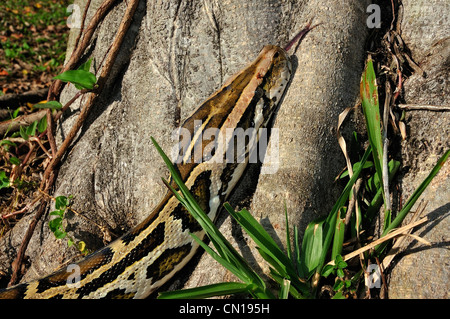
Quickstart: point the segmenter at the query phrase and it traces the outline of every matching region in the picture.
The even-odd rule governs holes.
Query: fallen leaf
[[[12,38],[19,39],[23,38],[23,34],[19,33],[12,33],[11,36]]]

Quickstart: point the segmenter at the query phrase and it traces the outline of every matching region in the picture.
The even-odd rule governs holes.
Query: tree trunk
[[[150,140],[152,135],[167,153],[173,146],[172,133],[197,106],[212,93],[229,77],[255,58],[265,44],[284,45],[313,17],[313,24],[323,23],[308,34],[296,52],[294,59],[296,68],[292,83],[272,125],[279,133],[278,155],[279,161],[275,174],[260,174],[261,166],[252,163],[229,201],[235,206],[247,208],[285,244],[285,223],[284,208],[286,204],[291,225],[298,225],[301,232],[311,220],[328,213],[340,193],[333,180],[345,164],[336,139],[337,116],[347,107],[353,106],[358,99],[360,78],[364,67],[365,43],[369,30],[366,25],[368,1],[354,0],[339,1],[311,0],[285,1],[268,0],[240,1],[173,1],[141,1],[106,86],[60,169],[54,195],[74,195],[73,209],[82,215],[70,214],[66,228],[76,239],[85,241],[89,250],[96,250],[143,220],[166,192],[160,177],[168,177],[168,171]],[[66,243],[55,239],[47,227],[48,217],[36,229],[26,253],[31,264],[22,281],[26,281],[44,276],[76,257],[76,250],[67,247]],[[190,287],[230,280],[230,274],[208,256],[201,255],[163,289]],[[126,8],[126,1],[118,1],[95,32],[90,49],[80,64],[92,56],[94,70],[98,69],[111,43]],[[9,234],[0,240],[0,269],[8,269],[32,215],[23,218]],[[232,240],[248,260],[255,263],[259,260],[252,246],[248,247],[246,237],[223,211],[217,225]],[[82,98],[71,106],[71,113],[57,129],[59,140],[63,140],[78,114]],[[72,98],[77,90],[70,84],[64,90],[61,97],[62,104]],[[101,0],[92,0],[88,11],[86,25],[100,4]],[[69,42],[72,46],[79,30],[72,29]],[[75,1],[83,13],[86,0]]]

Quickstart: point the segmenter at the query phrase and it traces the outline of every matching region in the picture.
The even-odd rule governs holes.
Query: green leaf
[[[243,228],[251,237],[259,247],[261,249],[275,260],[281,265],[285,266],[286,264],[290,264],[289,260],[280,249],[276,243],[263,227],[260,223],[259,224],[248,211],[244,209],[237,213],[233,209],[228,203],[224,203],[224,207]]]
[[[61,103],[57,101],[47,101],[49,102],[42,103],[38,103],[34,105],[33,104],[33,108],[42,109],[53,109],[58,110],[62,108],[63,107]]]
[[[53,216],[60,216],[58,217],[63,218],[64,214],[64,210],[55,210],[57,211],[53,211],[48,215]]]
[[[259,249],[258,250],[262,257],[267,261],[284,277],[290,280],[295,287],[305,293],[309,290],[307,286],[299,281],[297,273],[290,259],[286,256],[273,239],[256,219],[248,211],[244,209],[237,213],[232,208],[228,203],[224,203],[224,207],[249,235],[257,245]]]
[[[69,70],[59,75],[54,77],[54,79],[58,79],[65,82],[70,82],[74,84],[78,89],[81,88],[91,90],[95,87],[94,86],[97,81],[96,77],[93,73],[83,70]]]
[[[365,214],[365,220],[367,220],[367,224],[371,224],[372,221],[379,211],[380,208],[383,203],[382,191],[382,187],[380,187],[367,208]],[[399,161],[391,160],[388,165],[389,169],[389,182],[391,182],[396,174],[398,170],[400,167],[400,163]]]
[[[283,279],[283,281],[280,288],[281,288],[279,294],[279,299],[288,299],[290,287],[291,282],[289,280],[285,279]]]
[[[78,70],[83,70],[87,72],[91,71],[90,70],[91,62],[92,62],[92,58],[89,59],[78,68]]]
[[[399,226],[403,221],[406,216],[414,205],[418,199],[428,186],[444,164],[448,158],[450,154],[450,150],[447,150],[439,160],[429,174],[414,192],[403,206],[402,210],[398,213],[396,217],[383,232],[382,235],[383,236],[387,235],[390,231]],[[379,245],[375,249],[376,253],[380,253],[388,243],[384,243]]]
[[[282,277],[276,270],[271,267],[269,267],[271,277],[280,285],[280,287],[285,284],[284,281],[287,278]],[[292,285],[290,285],[289,290],[290,295],[295,298],[298,299],[304,299],[308,297],[309,295],[310,294],[307,295],[299,293],[297,289]]]
[[[323,267],[321,275],[326,278],[327,277],[335,271],[335,265],[332,265],[328,264]]]
[[[11,164],[16,165],[20,165],[21,163],[20,159],[16,158],[18,157],[12,156],[11,156],[9,160]]]
[[[365,117],[369,141],[372,148],[374,163],[379,180],[382,181],[382,170],[383,148],[381,128],[381,121],[378,97],[378,93],[375,73],[372,60],[370,57],[366,63],[366,67],[363,73],[360,85],[360,92],[363,111]]]
[[[335,264],[338,269],[343,269],[347,267],[349,265],[342,259],[344,258],[340,255],[338,255],[335,260]]]
[[[369,168],[374,166],[373,162],[367,160],[363,167],[363,169]],[[357,170],[359,168],[360,164],[360,162],[355,162],[352,167],[353,171]],[[347,170],[343,172],[339,177],[341,179],[349,175],[349,171]]]
[[[334,237],[333,241],[331,259],[334,260],[337,256],[341,254],[342,249],[344,240],[345,226],[345,217],[347,209],[344,207],[342,207],[338,216],[341,215],[338,219],[336,223],[336,225]]]
[[[21,109],[19,106],[13,113],[12,116],[13,120],[15,117],[16,119]]]
[[[49,227],[51,231],[55,233],[62,225],[62,218],[60,217],[56,218],[55,218],[49,221]]]
[[[9,147],[16,147],[17,145],[13,142],[9,140],[8,140],[5,139],[0,141],[0,146],[4,146],[4,148],[8,151],[9,151]]]
[[[301,276],[305,278],[309,278],[320,264],[323,253],[322,251],[323,247],[323,225],[325,221],[323,220],[309,223],[305,231],[302,243],[302,246],[300,258],[300,263],[302,267]]]
[[[55,207],[56,209],[60,209],[65,210],[68,205],[69,207],[69,201],[67,197],[65,196],[59,196],[55,198]]]
[[[331,298],[334,299],[346,299],[342,292],[343,291],[339,291]]]
[[[8,176],[7,178],[5,171],[0,171],[0,189],[5,188],[11,187],[10,186],[10,180]]]
[[[39,133],[43,133],[47,128],[47,117],[45,116],[43,117],[42,117],[38,124],[37,128],[39,132]]]
[[[340,280],[342,279],[337,279],[333,287],[333,290],[336,291],[337,291],[344,287],[344,281]]]
[[[325,261],[326,255],[331,244],[331,242],[335,233],[337,218],[340,208],[344,206],[349,197],[350,192],[357,179],[358,179],[364,165],[371,153],[371,147],[369,145],[361,160],[361,165],[354,172],[353,176],[348,182],[332,209],[328,216],[322,223],[321,228],[323,227],[323,241],[321,246],[316,248],[320,251],[320,257],[317,257],[318,252],[310,250],[314,247],[314,243],[310,243],[312,235],[311,232],[314,230],[309,225],[305,233],[303,241],[307,241],[304,246],[309,247],[310,254],[312,254],[312,260],[308,265],[302,264],[301,270],[305,272],[309,277],[313,268],[312,266],[317,263],[316,272],[320,274]],[[302,241],[302,250],[301,254],[302,256],[306,254],[303,248],[304,244]],[[306,235],[309,231],[309,236]],[[311,258],[306,256],[304,258]],[[313,240],[317,240],[315,237]]]
[[[67,233],[61,229],[58,229],[54,231],[54,236],[58,239],[64,239],[66,237]]]
[[[249,285],[243,283],[233,282],[227,282],[225,283],[212,284],[206,286],[187,289],[177,291],[163,292],[159,294],[158,299],[190,299],[207,298],[217,296],[234,294],[239,293],[247,293],[251,292],[253,287]]]
[[[38,121],[34,121],[33,123],[28,126],[26,132],[28,136],[34,136],[35,134],[38,123]]]
[[[21,126],[20,125],[19,133],[21,137],[25,140],[28,140],[29,139],[29,135],[27,133],[27,127]]]
[[[208,252],[211,256],[234,274],[246,284],[252,285],[252,295],[258,298],[274,298],[272,293],[266,289],[264,281],[260,278],[258,274],[251,269],[245,259],[239,255],[232,245],[224,237],[210,219],[203,211],[187,188],[179,175],[177,170],[152,136],[151,139],[170,171],[173,179],[181,192],[181,194],[176,191],[167,181],[163,180],[168,187],[182,204],[192,215],[202,227],[218,252],[216,252],[207,245],[202,242],[196,235],[191,234],[194,240]]]

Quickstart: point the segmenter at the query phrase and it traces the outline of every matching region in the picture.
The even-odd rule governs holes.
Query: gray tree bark
[[[235,207],[246,207],[285,244],[284,204],[286,205],[291,225],[297,224],[302,232],[311,220],[328,213],[340,192],[333,180],[345,164],[337,143],[335,129],[339,113],[347,107],[354,105],[359,95],[359,84],[365,57],[364,44],[369,31],[366,25],[368,1],[352,0],[330,2],[322,0],[271,1],[174,1],[141,1],[106,88],[60,169],[55,195],[74,195],[74,209],[85,217],[69,215],[67,229],[76,239],[85,241],[89,249],[94,251],[143,220],[158,202],[165,190],[160,178],[168,176],[167,169],[150,141],[152,135],[168,153],[173,145],[171,133],[194,109],[229,77],[255,58],[265,43],[283,45],[313,17],[313,23],[323,23],[307,35],[295,55],[296,72],[287,94],[273,124],[279,131],[279,166],[276,174],[259,175],[259,165],[251,165],[230,200]],[[26,281],[46,275],[76,257],[76,250],[67,248],[65,242],[55,240],[47,226],[48,216],[33,235],[27,251],[31,264],[22,281]],[[230,274],[208,256],[202,255],[177,276],[165,289],[195,286],[230,280]],[[93,59],[93,68],[98,68],[114,36],[127,4],[120,1],[109,13],[96,32],[89,54]],[[23,218],[10,233],[0,240],[0,268],[7,271],[32,215]],[[231,239],[248,260],[255,264],[260,260],[245,236],[226,214],[222,213],[218,223],[226,236]],[[80,109],[80,98],[72,107],[72,112],[58,129],[59,140],[63,140]],[[75,94],[74,88],[68,85],[62,93],[62,102],[67,101]],[[88,22],[101,2],[93,0],[87,15]],[[74,41],[78,31],[72,30],[69,43]],[[83,11],[86,0],[75,1]]]
[[[428,247],[411,240],[397,260],[390,275],[389,294],[390,298],[449,298],[450,284],[450,252],[449,247],[450,213],[450,166],[447,162],[422,196],[423,200],[428,201],[425,213],[430,222],[416,230],[415,234],[429,241],[432,245]],[[417,73],[412,75],[404,84],[404,95],[406,104],[431,105],[449,105],[448,96],[450,92],[449,79],[449,66],[450,48],[449,25],[450,3],[446,1],[417,1],[403,0],[404,14],[402,25],[403,39],[412,52],[412,56],[428,76],[424,77]],[[449,134],[450,120],[449,112],[422,111],[406,111],[406,120],[408,128],[408,138],[402,144],[402,156],[404,172],[401,184],[403,198],[407,199],[426,177],[437,161],[450,146]]]

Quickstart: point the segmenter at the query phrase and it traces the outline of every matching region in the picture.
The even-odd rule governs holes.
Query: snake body
[[[188,233],[193,233],[203,239],[204,233],[199,225],[171,192],[167,192],[157,207],[151,212],[147,218],[130,231],[101,249],[85,257],[75,264],[80,273],[76,284],[68,284],[72,277],[72,270],[63,268],[39,280],[20,284],[0,291],[0,298],[145,298],[154,292],[178,272],[192,257],[199,246]],[[225,140],[223,148],[211,151],[211,141],[201,134],[212,128],[218,130],[225,137],[227,130],[254,128],[249,132],[256,132],[260,128],[265,126],[276,108],[288,84],[291,74],[291,63],[285,50],[277,46],[269,45],[264,47],[256,59],[229,80],[211,96],[183,123],[182,128],[190,132],[191,140],[183,141],[187,155],[182,153],[175,163],[184,182],[208,216],[214,220],[221,205],[227,198],[243,173],[248,161],[249,156],[258,139],[258,134],[254,133],[246,139],[245,145],[244,160],[227,162],[223,160],[227,151],[236,142],[232,139]],[[194,160],[196,151],[204,152],[209,150],[211,154],[210,158],[199,162]]]

